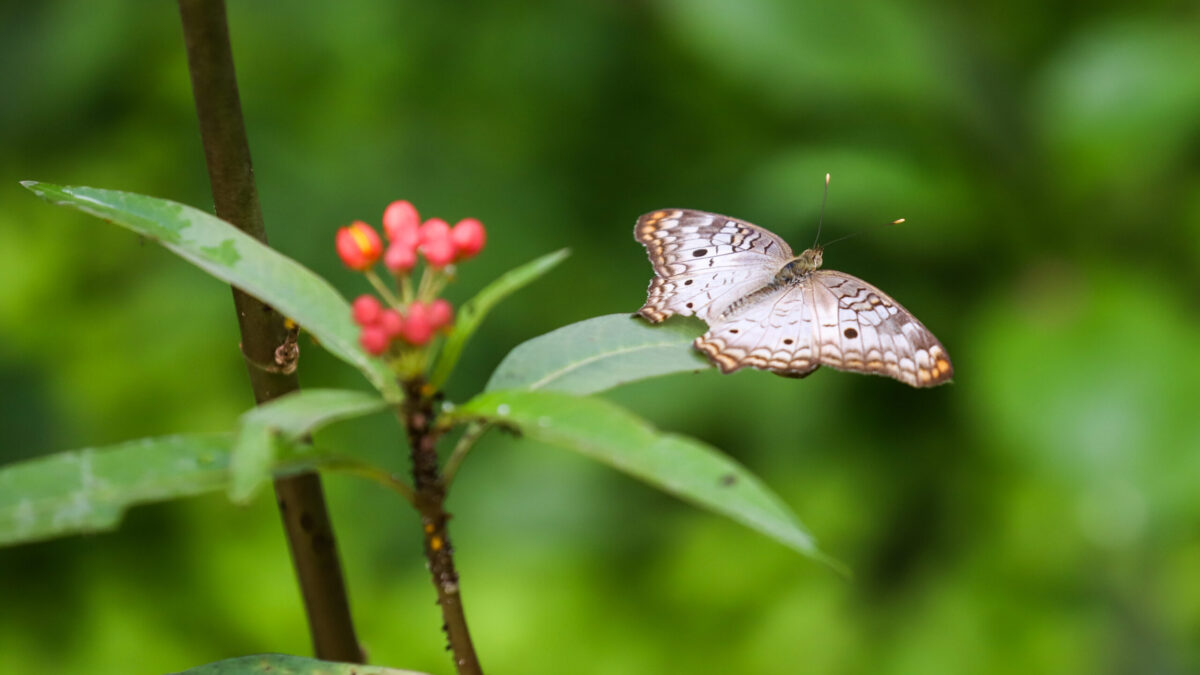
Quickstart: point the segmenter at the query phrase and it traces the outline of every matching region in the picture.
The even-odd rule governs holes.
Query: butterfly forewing
[[[675,209],[656,211],[642,216],[635,227],[635,238],[645,246],[657,276],[651,283],[646,303],[638,313],[653,322],[658,322],[674,314],[699,316],[707,321],[715,319],[732,303],[767,284],[781,265],[793,256],[790,247],[772,233],[740,220],[705,212]]]
[[[690,210],[663,210],[644,215],[636,226],[635,237],[645,245],[657,275],[651,282],[648,300],[638,313],[656,323],[673,314],[696,315],[706,320],[711,329],[694,342],[725,373],[749,366],[788,376],[803,377],[823,365],[843,370],[889,376],[918,388],[944,383],[953,376],[953,366],[939,340],[895,300],[867,282],[839,271],[817,270],[794,276],[783,283],[776,280],[780,269],[793,258],[789,246],[765,229],[725,216]]]

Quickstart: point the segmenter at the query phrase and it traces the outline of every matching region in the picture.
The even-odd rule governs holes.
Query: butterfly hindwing
[[[695,340],[695,347],[705,353],[725,374],[749,366],[795,377],[802,377],[819,368],[820,360],[814,347],[812,326],[814,322],[812,302],[807,302],[799,287],[778,289],[759,298],[758,302],[744,306],[721,320],[711,322],[709,331]]]
[[[863,280],[837,271],[818,270],[796,285],[784,288],[716,323],[696,341],[696,347],[707,354],[725,373],[748,366],[791,376],[805,376],[823,364],[841,370],[889,376],[916,387],[936,386],[953,377],[953,368],[944,348],[933,334],[895,300]]]
[[[827,365],[849,371],[887,375],[916,387],[936,386],[953,378],[953,368],[946,351],[937,338],[910,312],[878,288],[849,274],[827,270],[813,272],[812,282],[816,288],[824,288],[838,300],[837,330],[840,343],[837,355],[831,355]]]
[[[778,267],[793,256],[789,246],[772,233],[743,221],[707,212],[675,209],[657,211],[643,215],[635,227],[635,238],[645,246],[657,276],[651,282],[647,301],[638,313],[652,322],[660,322],[672,314],[695,315],[707,320],[714,319],[730,304],[768,283]]]

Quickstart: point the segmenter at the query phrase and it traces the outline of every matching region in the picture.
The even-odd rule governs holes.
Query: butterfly
[[[748,366],[790,377],[805,377],[824,365],[840,370],[888,376],[915,387],[931,387],[952,379],[954,369],[943,345],[911,313],[877,287],[851,275],[822,268],[822,248],[814,247],[795,257],[787,243],[764,228],[733,218],[697,210],[658,210],[639,217],[633,236],[646,248],[656,275],[649,285],[647,301],[637,314],[656,324],[672,315],[697,316],[707,322],[709,330],[693,342],[725,374]]]

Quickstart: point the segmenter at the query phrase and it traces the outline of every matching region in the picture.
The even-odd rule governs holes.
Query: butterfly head
[[[800,255],[787,262],[779,271],[773,281],[773,286],[790,283],[803,278],[821,267],[822,261],[822,251],[819,247],[806,250]]]
[[[822,264],[823,249],[819,247],[815,247],[806,250],[788,264],[793,264],[797,272],[806,273],[814,271],[820,268]]]

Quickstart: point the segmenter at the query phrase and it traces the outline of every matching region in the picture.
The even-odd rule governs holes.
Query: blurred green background
[[[824,238],[868,231],[825,252],[826,266],[865,277],[899,299],[942,339],[956,363],[956,383],[930,391],[825,369],[800,382],[757,372],[666,377],[609,393],[662,428],[704,438],[758,472],[800,515],[827,552],[855,570],[850,582],[733,523],[691,508],[612,471],[554,449],[489,436],[465,466],[450,500],[465,601],[483,663],[490,673],[1200,673],[1200,171],[1200,17],[1193,3],[930,2],[738,0],[558,3],[232,2],[230,22],[257,178],[272,243],[354,295],[367,288],[334,257],[333,230],[357,217],[377,223],[388,201],[408,198],[427,216],[483,219],[490,245],[448,293],[458,303],[503,270],[563,245],[575,250],[568,263],[493,314],[448,388],[451,399],[467,399],[513,345],[571,321],[640,307],[652,270],[630,232],[639,213],[673,205],[728,213],[769,227],[802,248],[813,239],[824,172],[833,174]],[[5,433],[0,462],[168,432],[226,430],[251,402],[227,289],[154,245],[84,215],[46,205],[16,185],[23,178],[141,192],[211,207],[174,3],[62,1],[0,4],[0,416]],[[135,509],[118,532],[0,550],[0,672],[159,673],[256,651],[310,652],[293,573],[270,496],[243,510],[216,496]],[[333,475],[326,482],[360,634],[374,663],[450,673],[413,511],[376,485]],[[398,425],[386,415],[332,429],[321,438],[404,470]],[[304,385],[363,387],[366,382],[316,347],[305,345]],[[903,215],[905,226],[874,228]]]

